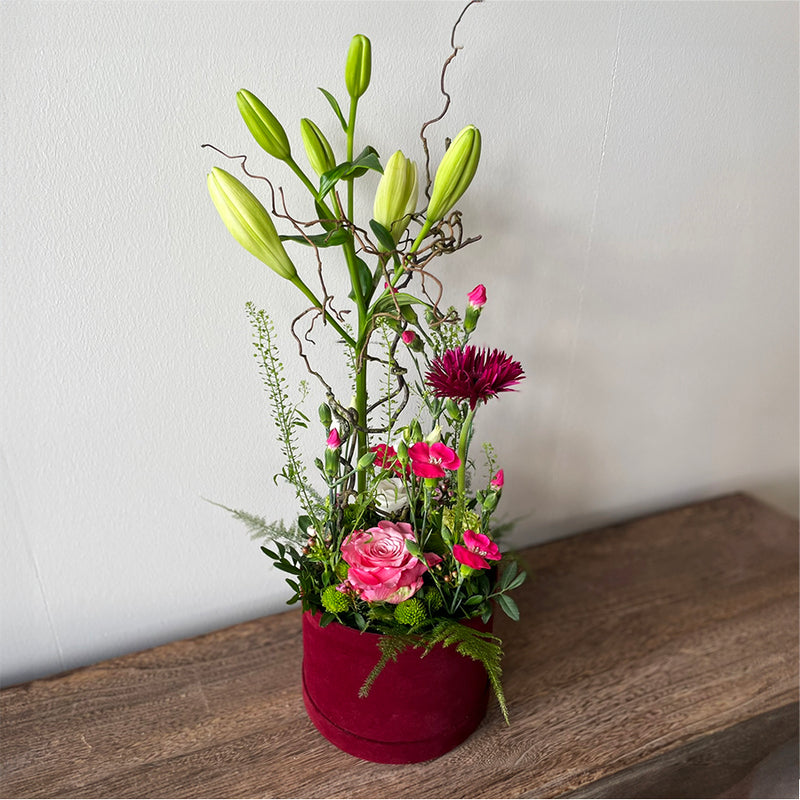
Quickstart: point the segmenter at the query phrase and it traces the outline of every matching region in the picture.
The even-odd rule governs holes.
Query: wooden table
[[[517,594],[522,622],[499,621],[499,632],[506,642],[505,685],[513,724],[506,728],[495,705],[472,739],[437,761],[412,766],[385,766],[366,763],[339,752],[318,735],[305,716],[300,687],[301,644],[299,612],[291,611],[2,691],[1,793],[14,797],[638,797],[710,797],[726,791],[765,755],[796,734],[798,725],[798,542],[796,522],[745,495],[731,495],[532,548],[523,553],[534,576]]]

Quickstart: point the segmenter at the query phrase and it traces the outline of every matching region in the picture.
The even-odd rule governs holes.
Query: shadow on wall
[[[750,343],[753,337],[744,322],[751,294],[750,277],[735,281],[718,272],[704,244],[686,243],[672,252],[634,238],[617,248],[589,235],[589,217],[553,222],[554,215],[531,204],[515,218],[490,214],[491,209],[503,207],[498,198],[486,203],[488,237],[468,252],[463,279],[471,284],[484,280],[489,269],[495,278],[485,327],[478,329],[478,344],[500,345],[523,363],[528,377],[517,396],[507,396],[479,420],[479,439],[496,442],[509,478],[504,506],[509,515],[523,518],[511,541],[519,547],[734,490],[747,491],[786,512],[797,515],[798,491],[784,441],[790,420],[771,416],[762,386],[783,387],[786,356],[779,348],[765,356]],[[786,471],[775,471],[776,454],[788,458]]]

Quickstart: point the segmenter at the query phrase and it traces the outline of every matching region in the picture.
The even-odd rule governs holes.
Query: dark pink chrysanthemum
[[[469,401],[471,410],[475,408],[479,401],[485,401],[503,391],[509,391],[525,377],[521,365],[503,352],[498,350],[478,349],[472,345],[449,350],[431,362],[429,370],[426,375],[426,380],[437,396]]]

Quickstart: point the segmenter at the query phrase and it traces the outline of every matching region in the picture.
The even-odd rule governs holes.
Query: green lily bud
[[[237,94],[237,104],[240,112],[248,128],[258,144],[268,153],[279,160],[285,161],[291,157],[290,146],[285,132],[280,123],[261,101],[249,91],[242,89]]]
[[[398,150],[391,157],[387,163],[377,189],[374,202],[373,218],[389,231],[396,244],[409,224],[411,215],[416,209],[418,194],[417,168],[414,162],[408,159]]]
[[[470,124],[460,132],[447,150],[437,170],[431,197],[427,212],[427,220],[432,223],[439,220],[452,209],[471,183],[477,169],[481,150],[481,138],[478,129]]]
[[[308,159],[313,170],[320,176],[336,166],[335,159],[331,146],[318,127],[310,119],[305,118],[301,119],[301,134]]]
[[[296,269],[286,252],[268,212],[258,200],[241,182],[225,171],[215,166],[206,178],[209,192],[219,214],[230,233],[243,247],[282,277],[292,281],[297,277]]]
[[[351,98],[356,99],[363,95],[368,87],[371,75],[371,42],[366,36],[359,34],[353,37],[349,47],[345,70],[345,79],[347,90]]]

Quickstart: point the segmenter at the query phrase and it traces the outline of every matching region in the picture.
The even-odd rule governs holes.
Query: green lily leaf
[[[323,247],[340,246],[348,239],[348,235],[346,231],[342,229],[337,229],[323,234],[310,235],[306,237],[295,235],[280,235],[281,241],[291,241],[310,246]]]
[[[383,174],[383,169],[380,163],[379,155],[375,149],[371,146],[367,146],[355,159],[352,163],[354,168],[353,175],[354,178],[361,177],[369,168]]]
[[[329,92],[321,87],[318,88],[328,101],[339,120],[343,130],[346,132],[348,127],[347,122],[342,112],[338,103],[333,95]]]
[[[412,295],[403,292],[393,295],[388,293],[377,301],[370,310],[370,314],[392,312],[396,310],[395,303],[402,309],[405,306],[409,306],[413,304],[428,305],[426,302]]]
[[[369,303],[373,290],[372,274],[367,264],[361,259],[356,256],[355,260],[361,293],[364,298],[365,303]],[[352,289],[348,295],[351,300],[355,301],[354,291]]]
[[[368,168],[382,173],[382,169],[377,152],[372,147],[367,147],[353,162],[345,161],[323,174],[320,179],[320,188],[316,198],[321,202],[339,180],[349,177],[359,177],[365,173]]]
[[[317,195],[317,200],[322,201],[339,180],[346,176],[352,169],[352,163],[347,161],[338,165],[333,169],[323,174],[320,179],[320,189]]]
[[[379,244],[388,251],[394,250],[396,245],[392,236],[386,228],[375,220],[371,219],[369,222],[370,227],[378,240]]]

